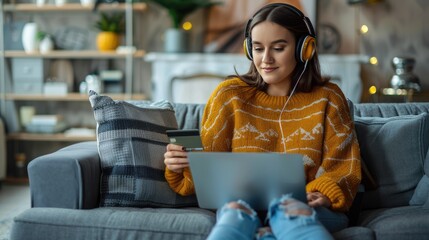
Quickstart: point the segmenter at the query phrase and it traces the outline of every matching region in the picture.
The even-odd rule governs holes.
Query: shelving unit
[[[61,11],[80,11],[78,12],[84,11],[91,12],[94,5],[84,6],[79,3],[67,3],[61,6],[57,6],[53,4],[46,4],[42,6],[38,6],[33,3],[14,3],[16,4],[10,3],[12,4],[5,4],[2,11],[9,12],[19,11],[22,12],[48,12],[52,11],[56,12]],[[128,3],[113,3],[111,4],[102,4],[98,7],[98,11],[122,11],[126,10]],[[144,3],[132,3],[132,9],[135,11],[143,11],[147,9],[147,5]]]
[[[72,142],[81,141],[92,141],[96,139],[95,136],[72,136],[61,133],[53,134],[43,134],[23,133],[12,133],[7,136],[7,140],[31,141],[41,141],[45,142],[54,141]]]
[[[52,109],[55,114],[59,110],[64,111],[64,105],[69,106],[74,109],[78,108],[84,112],[87,111],[89,117],[93,117],[89,104],[88,95],[72,92],[62,95],[28,94],[17,94],[10,90],[12,82],[10,78],[11,60],[19,58],[29,59],[33,58],[42,59],[47,61],[63,59],[77,61],[94,60],[99,61],[109,60],[122,62],[124,77],[124,88],[122,93],[118,94],[105,93],[116,100],[143,100],[147,98],[143,93],[135,91],[133,87],[135,74],[135,71],[141,70],[134,67],[135,63],[142,60],[146,53],[144,49],[138,48],[134,52],[129,51],[121,52],[114,51],[102,52],[94,49],[70,50],[56,50],[43,54],[39,52],[29,53],[19,50],[5,50],[4,41],[0,42],[0,105],[1,115],[7,122],[15,121],[20,121],[17,112],[20,105],[41,105]],[[136,13],[140,14],[147,10],[147,5],[144,3],[133,3],[129,0],[124,3],[100,4],[97,9],[97,12],[93,12],[93,6],[83,6],[79,3],[67,3],[61,6],[57,6],[53,4],[46,4],[42,6],[38,6],[33,3],[17,3],[14,1],[9,4],[0,4],[1,11],[0,24],[4,27],[4,20],[6,16],[23,15],[30,15],[35,16],[49,14],[67,14],[71,15],[86,14],[97,15],[101,12],[116,12],[121,11],[125,12],[125,46],[134,46],[133,42],[134,30],[134,16]],[[31,148],[39,148],[32,145],[48,147],[71,144],[75,142],[95,140],[95,136],[84,135],[80,136],[57,133],[48,134],[42,133],[31,133],[25,132],[21,129],[14,131],[8,131],[6,138],[8,149],[8,172],[13,171],[14,157],[16,152],[24,152],[25,146],[31,143]],[[2,29],[0,36],[4,40],[4,32]],[[27,154],[29,162],[33,153]],[[8,178],[14,178],[13,173]],[[74,79],[75,83],[78,79]]]
[[[2,21],[4,17],[4,13],[9,14],[23,13],[30,14],[59,13],[76,13],[98,14],[98,12],[113,12],[124,11],[126,15],[126,28],[125,41],[127,46],[133,46],[133,18],[134,12],[144,12],[147,8],[147,3],[134,3],[130,0],[125,3],[100,4],[97,9],[97,13],[93,13],[93,6],[83,6],[79,3],[67,3],[61,6],[57,6],[53,4],[46,4],[42,6],[38,6],[33,3],[18,3],[4,4],[2,7]],[[1,55],[5,58],[32,58],[55,59],[124,59],[126,62],[126,92],[131,94],[131,85],[133,73],[129,66],[133,65],[133,59],[142,59],[146,52],[142,49],[139,49],[131,53],[126,53],[113,51],[107,52],[102,52],[95,50],[58,50],[45,54],[37,53],[27,53],[23,51],[3,51],[3,45],[1,48]]]
[[[20,94],[7,94],[4,96],[5,100],[22,101],[83,101],[87,102],[88,100],[88,96],[84,94],[76,93],[68,93],[70,94],[62,95],[42,95],[44,94],[39,95],[33,94],[34,95]],[[134,94],[130,95],[126,94],[109,94],[109,98],[110,97],[115,100],[143,100],[147,97],[143,94]]]
[[[23,51],[16,51],[10,50],[12,51],[5,51],[5,58],[40,58],[53,59],[57,58],[78,59],[124,59],[130,54],[124,53],[118,53],[115,51],[110,51],[102,52],[95,50],[86,50],[76,51],[58,50],[52,51],[48,53],[43,54],[39,52],[33,53],[27,53]],[[132,54],[132,58],[142,58],[145,54],[145,50],[138,50]]]

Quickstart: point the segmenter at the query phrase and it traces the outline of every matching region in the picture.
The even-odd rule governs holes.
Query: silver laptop
[[[242,153],[220,152],[189,152],[188,157],[195,187],[198,203],[201,208],[212,209],[218,209],[228,202],[240,199],[244,200],[250,204],[255,210],[266,210],[271,200],[276,197],[279,197],[287,193],[292,193],[293,197],[307,203],[306,197],[305,186],[306,185],[303,161],[303,156],[298,154],[268,153]]]

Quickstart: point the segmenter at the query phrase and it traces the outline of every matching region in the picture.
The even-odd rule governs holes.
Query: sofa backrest
[[[362,159],[368,170],[375,182],[376,188],[372,189],[367,189],[363,195],[362,208],[365,209],[405,206],[417,199],[415,196],[422,195],[427,195],[429,170],[428,148],[429,140],[429,103],[381,103],[377,104],[365,103],[365,104],[354,104],[354,113],[355,127],[360,146]],[[423,204],[423,200],[419,200]]]
[[[360,104],[354,104],[354,115],[360,117],[383,117],[383,118],[399,116],[408,115],[416,115],[424,113],[429,113],[429,103],[376,103],[378,104],[370,103],[362,103]]]
[[[366,209],[386,207],[404,206],[408,204],[414,193],[417,185],[421,182],[425,175],[429,177],[429,159],[426,159],[429,142],[429,131],[428,116],[423,116],[422,113],[429,113],[429,103],[375,103],[352,104],[349,100],[350,111],[354,115],[356,131],[360,145],[363,163],[374,180],[377,187],[373,189],[367,189],[363,195],[362,208]],[[200,128],[201,120],[205,104],[174,104],[179,128],[184,129]],[[408,139],[404,137],[406,134]]]
[[[175,110],[175,113],[178,124],[178,128],[181,129],[200,129],[202,116],[204,110],[205,104],[191,104],[177,103],[173,103],[173,106]]]

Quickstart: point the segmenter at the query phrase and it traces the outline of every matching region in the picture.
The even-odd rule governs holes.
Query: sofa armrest
[[[28,172],[30,185],[31,203],[32,207],[51,207],[77,209],[88,209],[98,207],[99,197],[99,188],[101,171],[100,170],[100,162],[96,141],[88,142],[77,143],[54,152],[37,158],[31,161],[28,166]]]

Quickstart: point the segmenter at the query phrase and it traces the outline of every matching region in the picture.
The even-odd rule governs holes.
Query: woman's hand
[[[319,207],[321,206],[329,208],[332,204],[329,198],[319,192],[309,192],[307,193],[307,197],[308,205],[311,207]]]
[[[182,173],[184,168],[189,166],[189,162],[187,156],[187,152],[184,151],[182,146],[173,144],[168,144],[166,153],[164,155],[164,162],[167,168],[172,171],[178,173]]]

